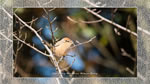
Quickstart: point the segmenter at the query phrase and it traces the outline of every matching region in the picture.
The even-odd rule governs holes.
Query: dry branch
[[[101,20],[89,21],[85,21],[81,20],[77,21],[73,19],[69,16],[67,16],[67,19],[71,21],[71,22],[78,23],[84,23],[89,24],[102,22],[104,20],[99,19]]]
[[[80,43],[78,40],[78,44],[75,45],[69,48],[69,50],[81,45],[86,44],[90,42],[97,37],[95,36],[93,37],[87,41]]]
[[[100,15],[91,10],[87,8],[83,8],[86,10],[96,16],[104,21],[113,25],[120,29],[129,33],[132,35],[136,36],[137,38],[137,33],[134,32],[116,23],[112,21],[107,19]]]
[[[36,51],[45,56],[51,57],[47,54],[45,53],[44,53],[38,49],[31,45],[22,40],[15,35],[13,33],[13,35],[17,40],[31,48]]]
[[[42,43],[48,52],[49,54],[49,56],[52,60],[59,73],[60,77],[63,77],[60,69],[55,57],[54,56],[52,52],[46,44],[44,44],[44,42],[42,38],[35,29],[30,26],[27,24],[20,18],[14,13],[14,16],[22,23],[28,28],[35,33],[35,34],[39,39]]]

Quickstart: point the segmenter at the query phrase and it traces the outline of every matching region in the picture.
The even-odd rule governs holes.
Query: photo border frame
[[[48,83],[57,84],[107,84],[146,84],[150,83],[150,42],[150,27],[150,11],[148,11],[150,8],[149,3],[150,5],[150,1],[146,0],[142,1],[143,0],[133,0],[135,1],[129,0],[2,0],[0,3],[0,54],[0,84],[14,84],[12,83],[19,84],[50,84]],[[37,77],[24,77],[16,78],[18,77],[13,77],[13,49],[13,40],[12,42],[13,35],[12,37],[13,29],[13,8],[43,8],[41,7],[48,8],[76,8],[89,7],[89,8],[93,7],[104,8],[118,8],[116,7],[123,8],[137,8],[137,35],[138,33],[137,40],[137,77],[104,77],[84,78],[65,78]]]

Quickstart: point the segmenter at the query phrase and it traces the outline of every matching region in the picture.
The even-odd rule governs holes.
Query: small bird
[[[57,42],[56,43],[53,48],[53,51],[57,61],[61,59],[61,61],[59,61],[59,66],[61,70],[62,68],[62,70],[68,67],[69,66],[67,62],[63,59],[60,58],[63,57],[67,55],[67,53],[72,49],[68,49],[71,48],[72,45],[74,45],[73,41],[69,38],[68,37],[64,37],[64,38]]]
[[[56,43],[54,46],[54,49],[53,49],[55,56],[59,58],[66,55],[69,49],[72,45],[74,45],[73,41],[69,38],[68,37],[64,37],[64,38],[57,42]]]

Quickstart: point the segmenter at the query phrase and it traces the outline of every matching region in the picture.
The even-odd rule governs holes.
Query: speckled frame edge
[[[127,0],[2,0],[0,3],[0,30],[3,31],[4,35],[8,36],[8,39],[7,39],[0,35],[0,84],[14,84],[12,83],[21,84],[29,84],[27,83],[34,84],[47,84],[51,83],[53,84],[57,83],[64,84],[91,84],[148,84],[150,81],[150,65],[149,67],[150,61],[150,55],[149,57],[150,49],[150,45],[149,41],[150,41],[149,35],[142,32],[138,30],[137,32],[138,34],[137,40],[138,44],[137,46],[138,50],[137,57],[137,77],[121,77],[113,78],[115,77],[110,77],[84,78],[72,78],[74,79],[68,78],[61,79],[53,78],[24,78],[14,78],[13,75],[12,71],[13,65],[12,67],[13,61],[12,59],[13,55],[13,42],[11,42],[13,29],[13,17],[12,19],[13,11],[12,13],[13,8],[24,7],[28,8],[35,7],[33,8],[46,7],[54,7],[73,8],[90,7],[94,7],[96,3],[99,7],[107,7],[111,8],[118,7],[137,7],[138,11],[137,16],[137,23],[138,27],[150,32],[150,27],[149,29],[150,24],[148,24],[150,21],[150,11],[149,13],[150,6],[148,6],[148,3],[150,3],[150,1],[146,0],[145,1],[139,0],[133,0],[135,1]],[[43,5],[39,6],[38,2],[45,5]]]

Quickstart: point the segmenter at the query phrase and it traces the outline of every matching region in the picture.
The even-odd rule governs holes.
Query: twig
[[[73,46],[69,48],[69,50],[81,45],[91,42],[92,40],[96,38],[96,36],[92,37],[90,40],[80,43],[80,42],[76,45]]]
[[[14,13],[14,16],[22,23],[28,28],[35,33],[35,34],[39,39],[42,43],[48,52],[49,53],[49,57],[53,60],[54,64],[58,70],[58,71],[60,75],[60,77],[63,77],[61,73],[61,71],[55,57],[54,57],[52,52],[47,45],[45,45],[43,40],[41,36],[38,34],[36,30],[27,24],[20,18]]]
[[[19,41],[31,48],[43,55],[46,56],[50,57],[49,56],[49,55],[44,53],[38,49],[27,43],[19,38],[15,35],[13,34],[14,37]]]
[[[126,27],[127,28],[129,24],[130,18],[132,16],[128,15]]]
[[[126,0],[124,0],[124,1],[121,6],[125,6],[126,2]]]
[[[76,59],[74,57],[74,59],[71,64],[72,65],[69,65],[66,67],[62,69],[62,71],[67,70],[72,66]]]
[[[90,0],[82,0],[84,1],[90,5],[95,7],[99,7],[101,6],[97,6],[101,4],[101,2],[92,3]],[[106,6],[106,4],[104,4],[100,7],[102,7]]]
[[[59,78],[56,78],[57,84],[61,84]]]
[[[23,72],[25,71],[16,64],[16,67],[19,74],[23,77],[30,77],[30,74],[29,74],[25,72]]]
[[[148,35],[150,35],[150,32],[138,26],[138,30],[143,32]]]
[[[129,54],[122,48],[121,49],[122,55],[129,58],[135,62],[136,62],[136,59],[134,58]]]
[[[34,21],[35,22],[38,18],[33,19],[32,17],[32,20],[28,22],[25,22],[30,24],[31,27]]]
[[[12,19],[13,19],[12,15],[10,15],[2,6],[2,10]]]
[[[49,13],[47,12],[45,8],[43,8],[44,12],[47,14],[48,18],[47,19],[49,23],[51,34],[52,32],[52,43],[54,46],[55,42],[55,38],[53,33],[52,24],[52,23],[49,18],[50,18],[49,15]],[[41,6],[38,0],[37,2],[39,5],[40,6]],[[54,9],[55,9],[54,7],[51,11]],[[54,17],[53,21],[55,19]]]
[[[67,16],[67,19],[75,23],[85,23],[89,24],[96,23],[104,21],[100,19],[101,20],[89,21],[83,21],[81,20],[77,21],[73,19],[69,16]]]
[[[53,32],[55,32],[59,29],[58,28],[57,26]]]
[[[135,74],[131,69],[127,67],[126,70],[133,75]]]
[[[88,0],[82,0],[84,1],[92,6],[96,7],[100,7],[98,6],[97,5],[93,3]]]
[[[39,32],[44,28],[39,28],[41,29],[37,30],[37,32]]]
[[[0,35],[1,35],[7,40],[11,42],[14,42],[10,39],[0,31]]]
[[[89,9],[84,7],[84,9],[96,16],[104,21],[109,23],[113,25],[122,30],[132,34],[133,35],[137,37],[137,33],[134,32],[118,24],[113,22],[114,21],[109,20],[98,14],[94,12]]]
[[[58,17],[54,17],[52,21],[50,23],[52,24],[57,18]]]
[[[73,84],[71,83],[76,79],[74,78],[70,78],[70,81],[68,78],[67,80],[69,84]]]
[[[47,11],[49,11],[50,12],[56,9],[57,8],[53,8]]]
[[[137,72],[137,77],[141,78],[144,82],[146,80],[146,76],[145,78],[141,73]]]
[[[49,0],[49,1],[43,4],[44,5],[50,4],[53,0]]]
[[[115,33],[119,36],[122,34],[116,29],[118,28],[114,28]]]
[[[18,65],[17,66],[18,54],[21,49],[23,47],[23,43],[21,43],[21,45],[20,45],[20,41],[18,41],[16,46],[16,51],[13,51],[13,53],[15,57],[15,59],[14,59],[14,72],[15,72],[14,75],[17,71],[20,75],[25,72],[22,71],[22,69],[20,69],[20,67],[18,67]],[[19,31],[19,38],[21,38],[23,36],[21,35],[21,31]],[[26,39],[27,35],[25,34],[24,42]],[[20,71],[19,70],[21,70],[22,71],[22,73],[19,73]],[[13,34],[14,35],[14,34]],[[20,46],[19,45],[20,45]]]

